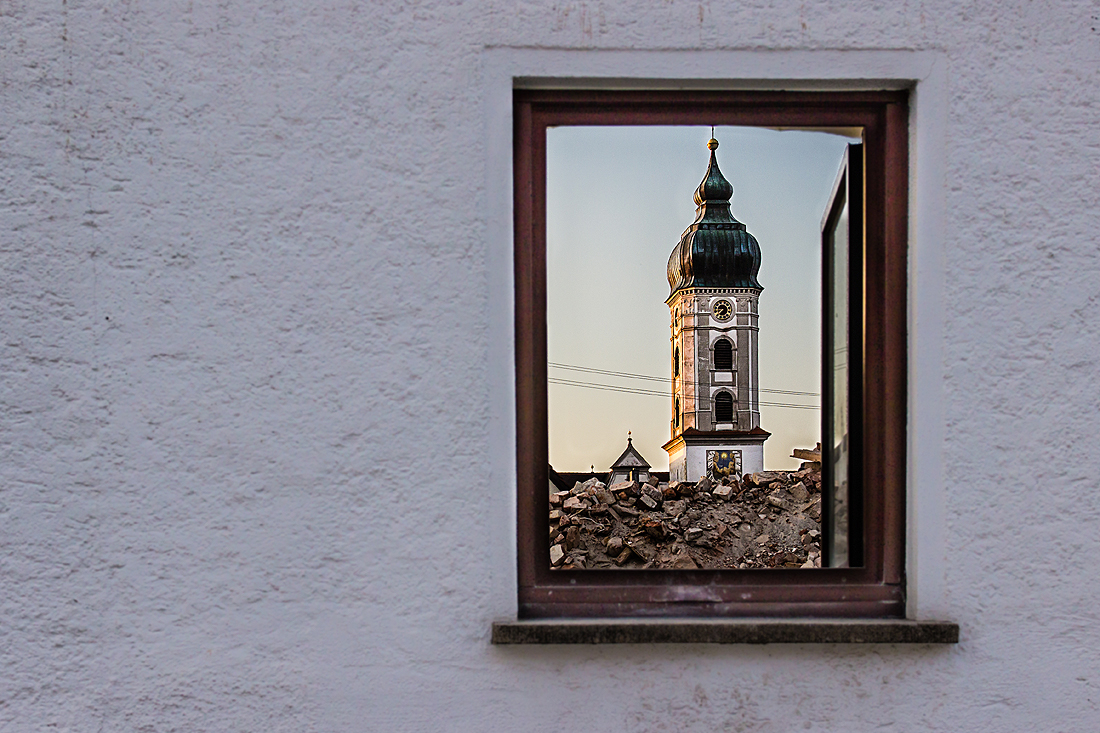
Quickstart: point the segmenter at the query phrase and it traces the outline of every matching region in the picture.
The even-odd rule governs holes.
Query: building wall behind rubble
[[[10,0],[0,4],[0,227],[4,269],[0,489],[0,728],[15,731],[720,731],[1078,731],[1095,729],[1100,687],[1098,596],[1100,423],[1096,388],[1100,355],[1100,131],[1097,127],[1100,8],[1095,2],[748,3],[606,2],[213,3]],[[943,477],[944,516],[921,529],[943,552],[939,612],[962,625],[962,643],[944,648],[826,646],[493,648],[489,623],[508,615],[509,558],[491,547],[509,534],[508,511],[486,487],[508,482],[490,397],[509,388],[493,356],[496,292],[488,234],[483,51],[502,46],[583,49],[925,49],[944,60],[943,249],[933,277],[915,285],[943,294],[942,338],[920,357],[942,366],[943,379],[921,387],[939,439],[922,459]]]

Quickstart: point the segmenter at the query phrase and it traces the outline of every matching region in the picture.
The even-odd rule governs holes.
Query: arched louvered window
[[[729,392],[718,392],[714,399],[714,419],[716,423],[729,423],[733,422],[733,399]]]
[[[673,376],[677,378],[680,374],[680,353],[678,347],[674,347],[673,364]]]
[[[732,371],[733,367],[733,356],[732,345],[730,341],[726,339],[720,339],[715,343],[714,350],[714,369],[718,371]]]

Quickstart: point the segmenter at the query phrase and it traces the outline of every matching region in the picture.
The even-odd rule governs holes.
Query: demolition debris
[[[648,568],[667,569],[820,568],[821,463],[812,462],[795,471],[766,471],[714,482],[705,477],[696,483],[661,483],[653,476],[646,484],[628,480],[608,487],[594,477],[568,490],[550,494],[549,526],[551,567],[561,569]]]

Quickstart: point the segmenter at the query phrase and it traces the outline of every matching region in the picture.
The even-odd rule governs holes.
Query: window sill
[[[722,644],[817,643],[958,644],[959,624],[936,621],[884,620],[759,620],[745,619],[701,620],[695,619],[639,620],[610,620],[573,619],[569,620],[540,620],[493,623],[492,644],[718,643]]]

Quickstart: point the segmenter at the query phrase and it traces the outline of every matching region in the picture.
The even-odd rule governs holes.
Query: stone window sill
[[[829,620],[807,619],[776,620],[732,619],[713,620],[685,619],[650,620],[543,619],[537,620],[493,623],[492,644],[589,644],[680,643],[759,644],[782,643],[814,644],[818,643],[933,644],[958,644],[959,626],[952,622],[897,620]]]

